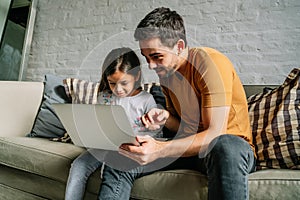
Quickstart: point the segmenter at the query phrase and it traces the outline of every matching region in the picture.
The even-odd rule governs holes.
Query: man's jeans
[[[134,180],[138,178],[152,173],[159,170],[182,169],[193,169],[205,174],[208,176],[208,199],[214,200],[217,199],[223,199],[240,200],[249,198],[248,191],[248,174],[255,170],[255,161],[254,154],[249,144],[243,139],[237,136],[226,134],[215,138],[208,149],[211,149],[204,158],[199,158],[199,156],[183,158],[179,158],[167,166],[163,167],[160,169],[154,169],[163,162],[159,161],[153,162],[149,165],[137,167],[126,172],[109,167],[105,167],[103,174],[103,178],[99,196],[99,199],[104,200],[112,200],[129,199]]]

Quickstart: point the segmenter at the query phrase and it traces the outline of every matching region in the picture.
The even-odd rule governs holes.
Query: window
[[[9,6],[8,11],[5,16],[0,16],[0,24],[4,24],[3,32],[1,36],[0,55],[0,80],[20,80],[24,79],[25,69],[27,65],[28,56],[30,48],[30,44],[34,22],[36,5],[36,0],[1,0],[1,7]]]

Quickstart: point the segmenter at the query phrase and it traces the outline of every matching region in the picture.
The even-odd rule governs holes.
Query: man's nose
[[[147,64],[149,64],[149,69],[155,69],[157,66],[158,65],[154,62],[151,61]]]

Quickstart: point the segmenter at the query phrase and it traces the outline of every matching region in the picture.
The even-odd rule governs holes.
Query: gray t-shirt
[[[148,93],[145,91],[141,91],[141,92],[134,96],[127,97],[123,97],[121,98],[107,92],[100,92],[100,93],[98,97],[98,102],[99,104],[110,105],[120,105],[124,108],[130,122],[135,133],[139,135],[143,135],[142,131],[143,132],[147,131],[141,121],[141,116],[148,112],[151,109],[157,107],[156,103],[152,95]],[[157,130],[151,134],[153,136],[157,134]],[[146,133],[149,134],[149,132]]]

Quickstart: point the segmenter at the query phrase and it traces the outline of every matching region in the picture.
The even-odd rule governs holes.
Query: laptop
[[[132,128],[128,118],[123,107],[118,105],[114,105],[84,104],[53,104],[52,106],[67,132],[70,136],[72,140],[75,145],[88,148],[92,148],[117,151],[120,145],[124,143],[131,143],[135,145],[139,145],[135,138],[135,135]]]

